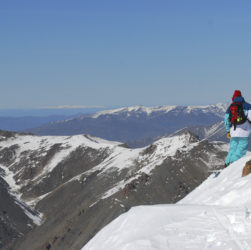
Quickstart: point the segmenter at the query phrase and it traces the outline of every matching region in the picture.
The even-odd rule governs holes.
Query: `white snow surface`
[[[251,160],[251,154],[249,154],[222,171],[216,179],[214,173],[197,188],[177,204],[169,205],[139,206],[131,209],[117,218],[105,227],[91,240],[81,250],[178,250],[204,250],[208,249],[223,250],[251,250],[251,174],[245,177],[241,177],[243,167],[247,161]]]

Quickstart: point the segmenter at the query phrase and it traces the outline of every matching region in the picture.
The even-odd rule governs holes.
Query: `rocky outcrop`
[[[242,177],[246,176],[251,173],[251,160],[247,162],[246,163],[243,169],[242,176]]]

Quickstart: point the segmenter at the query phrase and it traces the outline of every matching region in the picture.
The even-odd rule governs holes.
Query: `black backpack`
[[[229,119],[232,127],[233,125],[234,127],[234,131],[236,128],[236,126],[242,124],[246,122],[247,118],[244,113],[243,107],[241,102],[235,102],[237,103],[232,103],[229,108],[230,110],[230,114]]]

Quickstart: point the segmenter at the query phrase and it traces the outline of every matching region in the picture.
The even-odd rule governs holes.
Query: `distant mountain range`
[[[210,142],[200,139],[189,131],[181,131],[172,136],[163,138],[144,148],[131,149],[120,143],[108,141],[87,135],[65,136],[37,136],[0,131],[0,219],[1,223],[0,238],[0,250],[12,249],[19,250],[58,249],[62,250],[75,249],[80,249],[103,227],[123,212],[128,211],[132,206],[146,204],[174,203],[183,198],[211,174],[211,170],[223,167],[227,149],[226,144],[221,142]]]
[[[0,109],[0,130],[17,131],[22,131],[43,125],[47,123],[53,122],[61,120],[65,120],[73,118],[82,114],[92,114],[104,109],[105,108],[79,108],[81,107],[75,108],[66,108],[62,107],[54,108],[53,107],[49,108],[25,109]]]
[[[75,117],[74,115],[68,115],[70,116],[64,115],[53,115],[49,116],[30,116],[14,117],[4,116],[0,117],[0,130],[17,131],[15,132],[27,130],[36,127],[41,126],[48,123],[56,121],[69,119]]]
[[[93,115],[82,115],[72,119],[61,121],[52,122],[36,128],[25,131],[40,135],[65,135],[88,134],[110,140],[120,141],[135,147],[138,146],[140,147],[146,145],[154,139],[154,138],[173,133],[180,129],[192,127],[200,133],[200,135],[206,136],[207,130],[216,123],[222,122],[227,105],[223,104],[216,104],[218,105],[200,106],[165,106],[148,108],[143,106],[138,106],[105,111],[99,112]]]

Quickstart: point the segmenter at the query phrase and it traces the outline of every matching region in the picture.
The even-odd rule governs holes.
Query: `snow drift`
[[[145,250],[149,249],[168,250],[166,249],[177,250],[191,249],[195,250],[210,249],[228,250],[243,249],[247,250],[251,248],[251,174],[245,177],[241,177],[242,169],[247,161],[251,159],[251,153],[249,155],[232,164],[227,169],[226,167],[216,179],[214,173],[202,184],[182,200],[174,205],[137,206],[133,208],[116,219],[111,223],[100,231],[82,250],[99,250],[102,245],[102,250]]]

